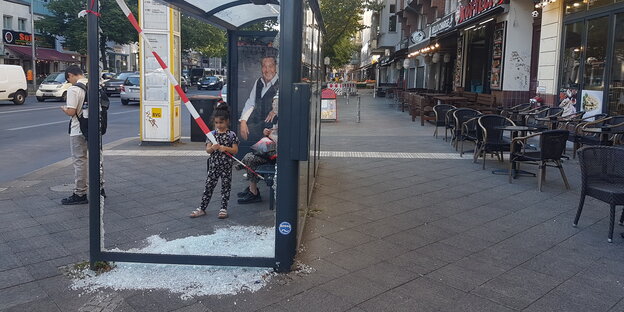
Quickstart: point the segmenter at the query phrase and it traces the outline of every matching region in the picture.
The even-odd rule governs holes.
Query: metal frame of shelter
[[[275,254],[274,258],[160,254],[113,252],[103,250],[102,221],[99,181],[100,179],[99,164],[101,156],[101,138],[98,131],[89,131],[88,136],[89,166],[89,216],[90,238],[90,262],[93,269],[97,261],[108,261],[233,266],[273,267],[276,271],[285,272],[291,270],[297,248],[299,161],[309,160],[309,114],[310,90],[308,84],[301,83],[302,43],[304,0],[216,0],[212,1],[190,0],[163,0],[186,14],[227,30],[228,36],[228,81],[230,94],[235,96],[237,92],[237,80],[236,37],[248,35],[272,35],[276,32],[242,32],[241,28],[261,21],[279,18],[280,34],[279,56],[283,61],[279,63],[279,112],[281,129],[289,129],[289,131],[280,131],[280,137],[277,185],[276,224]],[[88,55],[99,55],[98,18],[99,9],[93,9],[88,16]],[[249,16],[234,23],[237,9],[249,9],[249,4],[264,8],[255,16]],[[98,103],[98,79],[91,79],[88,83],[88,102]],[[310,8],[313,12],[322,31],[324,31],[318,0],[307,0]],[[98,57],[90,57],[88,64],[88,71],[92,77],[99,77]],[[99,128],[99,118],[89,118],[89,128],[94,129]],[[290,224],[292,230],[287,234],[280,233],[279,224]],[[89,0],[92,8],[99,8],[98,0]],[[200,6],[214,6],[206,11]],[[275,9],[279,5],[279,12]]]

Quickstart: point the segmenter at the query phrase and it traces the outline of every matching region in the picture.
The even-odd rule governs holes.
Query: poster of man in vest
[[[240,115],[240,134],[241,138],[251,144],[253,144],[263,137],[263,130],[267,128],[271,128],[273,124],[277,123],[277,113],[272,105],[274,97],[278,94],[278,77],[277,70],[278,66],[277,55],[277,49],[269,46],[261,47],[256,47],[256,51],[245,51],[256,57],[255,66],[260,70],[260,74],[253,70],[249,70],[250,74],[256,73],[255,77],[249,77],[238,83],[244,89],[251,87],[249,93],[240,97],[246,100]],[[249,69],[253,69],[254,65],[247,63],[251,66],[245,66]],[[245,58],[244,54],[240,57]]]

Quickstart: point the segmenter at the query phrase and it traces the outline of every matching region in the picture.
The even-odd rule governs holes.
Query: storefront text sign
[[[467,22],[500,6],[508,2],[506,0],[470,0],[467,5],[463,5],[458,8],[457,19],[457,25]]]
[[[449,30],[453,28],[455,24],[455,13],[452,13],[447,15],[439,20],[431,24],[431,26],[430,35],[433,37],[442,32]]]
[[[3,30],[2,33],[3,42],[6,44],[25,46],[31,46],[31,42],[32,38],[30,33],[14,31],[10,30]],[[54,48],[53,44],[50,42],[50,38],[45,37],[41,37],[37,35],[35,38],[38,47]]]

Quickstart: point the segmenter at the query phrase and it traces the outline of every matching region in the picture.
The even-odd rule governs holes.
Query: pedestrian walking
[[[219,102],[216,107],[213,116],[213,121],[215,128],[212,133],[216,139],[217,144],[212,144],[209,140],[206,144],[206,152],[210,154],[209,159],[208,173],[205,185],[205,188],[200,205],[197,209],[190,214],[190,218],[194,218],[206,215],[206,210],[219,179],[221,179],[221,207],[218,214],[218,219],[224,219],[228,217],[227,208],[231,190],[232,172],[233,160],[226,153],[234,155],[238,152],[239,139],[235,133],[229,129],[230,117],[229,108],[225,102]]]

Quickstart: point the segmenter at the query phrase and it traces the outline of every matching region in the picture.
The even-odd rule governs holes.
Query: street
[[[28,96],[24,105],[15,105],[10,102],[3,102],[0,106],[0,156],[0,183],[11,181],[30,172],[70,157],[69,140],[67,132],[69,119],[59,108],[65,103],[59,101],[49,100],[42,102],[37,102],[35,96]],[[103,144],[120,139],[139,135],[139,103],[133,102],[126,106],[122,105],[119,96],[114,96],[109,99],[111,103],[108,115],[108,127],[107,132],[103,137]],[[182,120],[182,136],[190,136],[190,120],[188,111],[183,106]],[[189,89],[189,95],[197,94],[218,95],[219,91],[198,91],[194,88]]]

